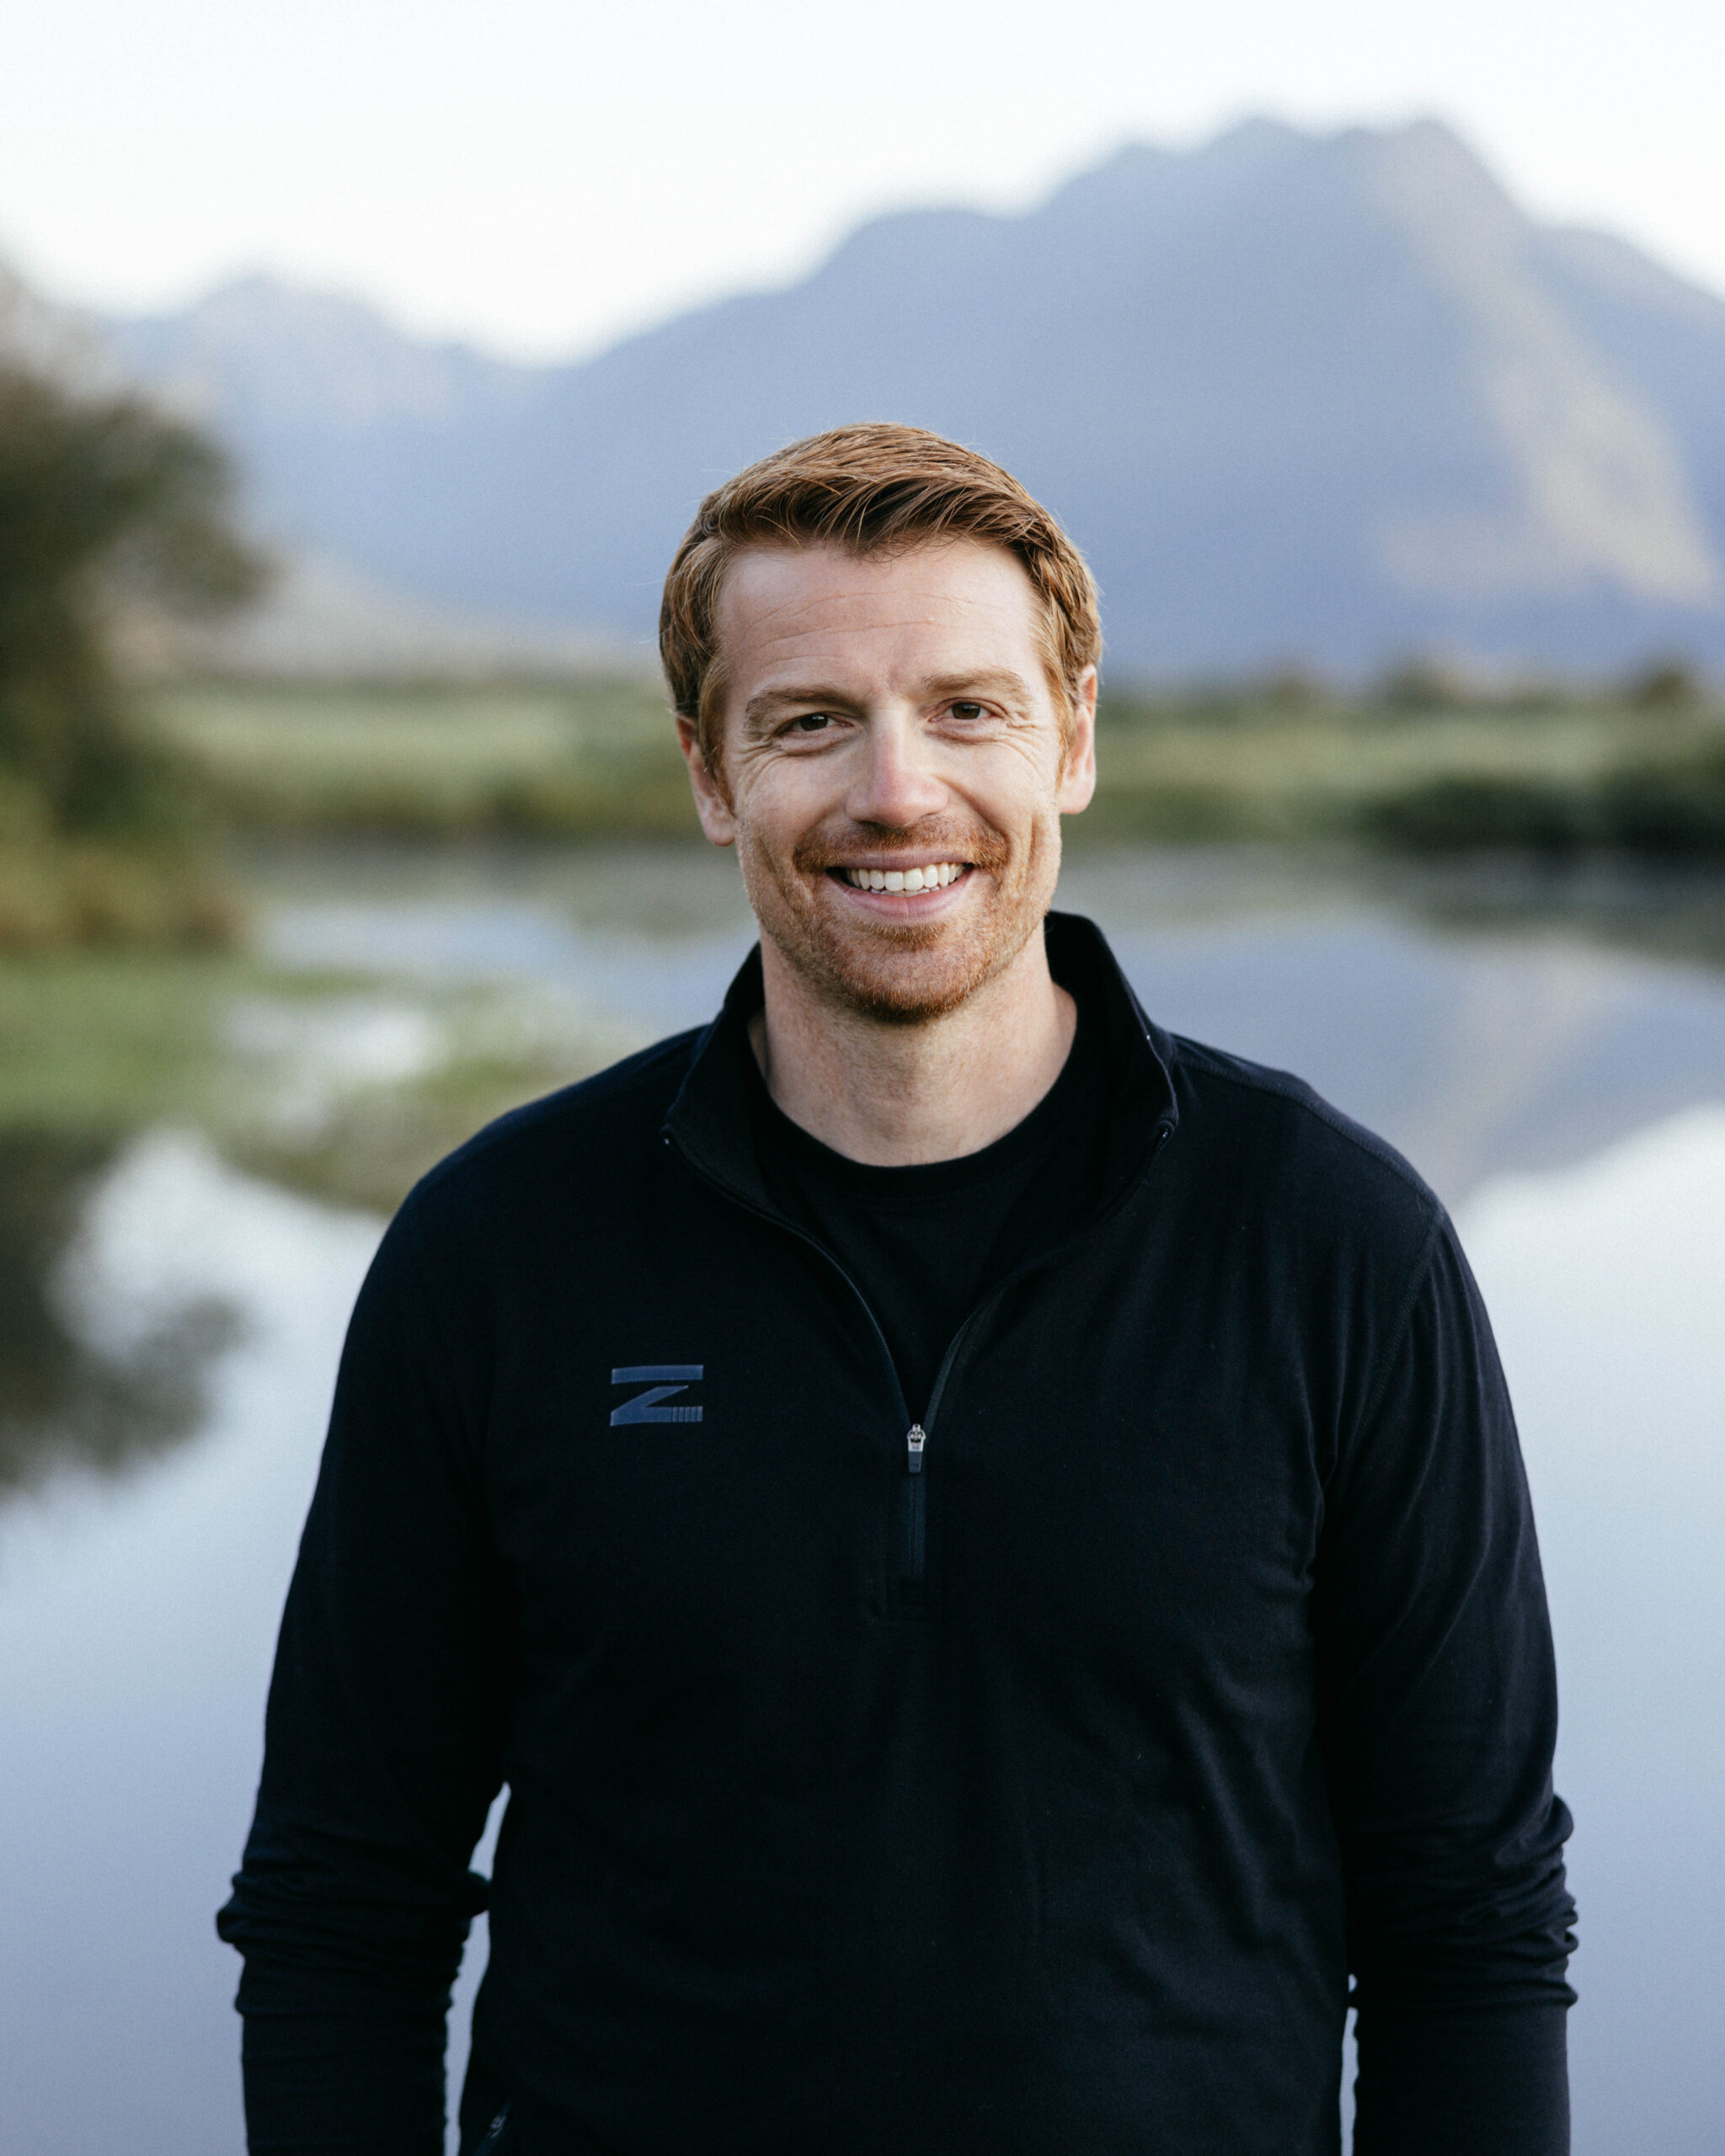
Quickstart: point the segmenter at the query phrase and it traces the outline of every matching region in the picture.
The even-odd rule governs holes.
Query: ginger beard
[[[736,842],[745,889],[762,932],[812,992],[825,1003],[882,1023],[912,1025],[937,1019],[958,1009],[1009,968],[1040,927],[1052,900],[1061,860],[1060,817],[1051,801],[1031,822],[1017,847],[996,830],[959,818],[934,816],[906,830],[860,825],[840,817],[804,835],[786,858],[761,843],[761,835],[740,819]],[[969,864],[955,910],[928,921],[881,920],[852,902],[835,870],[890,848],[913,849],[922,857]]]

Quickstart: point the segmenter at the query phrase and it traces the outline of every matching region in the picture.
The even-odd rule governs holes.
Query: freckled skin
[[[1060,816],[1082,809],[1093,792],[1094,670],[1084,676],[1068,724],[1044,667],[1037,595],[1021,565],[1005,550],[962,539],[866,561],[825,547],[750,549],[730,568],[716,622],[727,675],[721,773],[707,771],[691,723],[678,722],[703,829],[713,843],[734,846],[761,927],[767,996],[763,1062],[781,1104],[828,1138],[846,1115],[795,1110],[841,1079],[870,1134],[855,1157],[945,1157],[924,1147],[1009,1128],[1053,1080],[1071,1038],[1071,1011],[1048,975],[1040,930],[1060,872]],[[944,860],[971,865],[948,887],[905,896],[858,891],[830,871],[847,865],[901,868]],[[943,1090],[954,1105],[918,1136],[886,1128],[917,1120],[916,1097]],[[871,1079],[898,1102],[860,1100]],[[911,1037],[889,1049],[888,1032]]]

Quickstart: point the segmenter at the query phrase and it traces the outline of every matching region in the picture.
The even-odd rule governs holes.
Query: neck
[[[1011,964],[956,1010],[921,1023],[888,1023],[818,997],[768,938],[762,941],[765,1006],[750,1023],[751,1044],[773,1100],[793,1121],[839,1153],[872,1165],[908,1166],[953,1158],[980,1150],[1021,1123],[1053,1086],[1067,1057],[1076,1027],[1076,1006],[1050,976],[1041,927]]]

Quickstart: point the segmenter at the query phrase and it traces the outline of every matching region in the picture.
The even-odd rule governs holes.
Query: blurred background
[[[751,932],[733,866],[700,845],[653,662],[659,581],[699,494],[745,461],[806,431],[859,417],[927,424],[1001,458],[1060,515],[1097,570],[1108,637],[1097,803],[1071,831],[1063,902],[1102,921],[1162,1022],[1300,1073],[1404,1149],[1456,1212],[1500,1332],[1539,1511],[1565,1692],[1560,1765],[1583,1926],[1572,2034],[1578,2156],[1702,2156],[1725,2145],[1725,1876],[1716,1833],[1725,1738],[1725,15],[1687,0],[1455,0],[1435,5],[876,1],[868,8],[375,0],[68,0],[8,20],[0,88],[0,2147],[38,2156],[232,2156],[242,2148],[232,1960],[211,1929],[248,1822],[268,1668],[347,1310],[384,1219],[417,1174],[492,1114],[710,1014]]]

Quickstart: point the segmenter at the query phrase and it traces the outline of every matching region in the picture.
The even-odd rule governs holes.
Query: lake
[[[257,1768],[264,1689],[344,1322],[393,1187],[373,1171],[404,1128],[421,1150],[446,1128],[402,1102],[466,1103],[455,1065],[544,1084],[708,1015],[750,937],[728,863],[676,851],[550,857],[285,855],[252,864],[259,975],[223,994],[217,1106],[144,1119],[104,1145],[8,1137],[0,1149],[0,1340],[6,1449],[0,1456],[0,1790],[8,1918],[0,1995],[0,2147],[46,2156],[232,2156],[241,2148],[234,1959],[211,1928],[243,1838]],[[1076,859],[1060,899],[1103,922],[1151,1011],[1166,1024],[1300,1073],[1402,1148],[1455,1209],[1495,1321],[1519,1417],[1541,1531],[1564,1690],[1558,1785],[1578,1815],[1571,1872],[1582,1915],[1572,2035],[1578,2156],[1707,2156],[1725,2145],[1725,1868],[1715,1833],[1725,1758],[1725,889],[1714,881],[1370,871],[1268,854],[1141,852]],[[462,1971],[463,2004],[483,1956],[482,1925]]]

